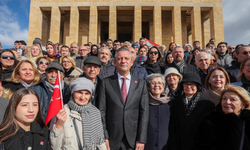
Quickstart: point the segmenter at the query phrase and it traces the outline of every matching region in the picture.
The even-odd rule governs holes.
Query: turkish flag
[[[145,42],[147,46],[154,46],[158,47],[161,46],[147,39],[145,39]]]
[[[51,101],[50,104],[46,118],[45,122],[46,126],[52,118],[63,108],[63,101],[61,95],[60,85],[59,78],[60,73],[58,73],[57,76],[54,88],[52,95]]]

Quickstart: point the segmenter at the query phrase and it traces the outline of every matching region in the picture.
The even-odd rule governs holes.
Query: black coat
[[[11,67],[7,69],[3,70],[2,71],[1,63],[0,65],[0,81],[6,81],[6,80],[11,78],[12,73],[15,67],[15,65],[14,65]]]
[[[226,70],[230,78],[230,82],[233,83],[233,82],[237,82],[237,79],[240,71],[240,67],[241,63],[237,61],[233,63],[232,62],[232,66],[227,68]]]
[[[145,69],[146,68],[148,75],[152,74],[153,73],[159,73],[163,74],[165,70],[163,66],[162,68],[158,62],[154,63],[155,64],[149,63],[148,62],[144,64]]]
[[[38,123],[34,122],[31,124],[31,128],[30,133],[26,132],[21,128],[18,131],[15,135],[11,137],[4,141],[3,140],[4,144],[5,150],[27,150],[27,143],[32,142],[31,144],[32,146],[32,150],[52,150],[49,140],[49,132],[47,128],[45,127],[41,127]]]
[[[168,146],[168,150],[190,150],[193,143],[194,138],[201,121],[202,121],[205,115],[210,112],[214,111],[214,105],[211,101],[207,100],[206,100],[201,94],[199,99],[197,102],[196,106],[193,110],[189,116],[186,116],[185,108],[183,100],[185,95],[181,95],[173,101],[171,112],[171,117],[169,127],[169,135]]]
[[[145,146],[145,150],[164,150],[167,148],[167,144],[169,132],[168,129],[170,117],[170,107],[169,103],[165,103],[167,104],[155,105],[149,105],[149,120],[148,129],[147,142]]]
[[[206,150],[239,150],[239,148],[243,131],[243,119],[245,122],[245,134],[243,148],[242,150],[249,150],[250,148],[249,142],[250,138],[250,110],[243,110],[240,115],[239,117],[235,114],[234,113],[226,114],[222,111],[221,106],[219,103],[217,106],[217,110],[207,115],[201,123],[196,135],[194,145],[194,150],[201,150],[199,149]]]
[[[9,81],[4,81],[3,80],[2,85],[5,89],[9,89],[13,92],[15,92],[20,89],[22,88],[26,88],[20,83],[17,83]]]
[[[193,65],[185,63],[185,65],[183,69],[183,73],[180,73],[183,75],[188,72],[191,72],[198,73],[198,71]],[[180,72],[179,68],[178,68],[174,62],[165,67],[167,69],[169,67],[174,67],[175,68]]]

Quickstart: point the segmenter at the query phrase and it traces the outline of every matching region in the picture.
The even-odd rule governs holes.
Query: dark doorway
[[[149,39],[149,29],[150,31],[149,26],[149,22],[143,22],[142,25],[142,37],[144,37],[148,39]]]
[[[101,32],[100,30],[101,34],[101,41],[106,41],[109,37],[109,22],[101,22]]]
[[[118,22],[117,25],[118,40],[122,42],[127,41],[129,41],[133,39],[133,22]]]

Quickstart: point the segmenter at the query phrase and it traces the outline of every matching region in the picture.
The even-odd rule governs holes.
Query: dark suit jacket
[[[119,149],[120,143],[125,135],[129,145],[134,148],[137,140],[142,143],[146,143],[148,122],[149,109],[148,94],[146,85],[144,80],[137,78],[132,76],[129,91],[127,96],[126,103],[124,103],[119,85],[118,78],[117,74],[109,77],[102,80],[98,87],[97,107],[99,108],[102,116],[102,122],[103,122],[105,138],[109,140],[110,147],[115,149]]]

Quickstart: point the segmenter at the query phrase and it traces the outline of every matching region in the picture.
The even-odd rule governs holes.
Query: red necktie
[[[126,101],[127,93],[126,82],[126,78],[123,78],[122,77],[123,81],[121,89],[122,95],[124,100],[124,104]]]

